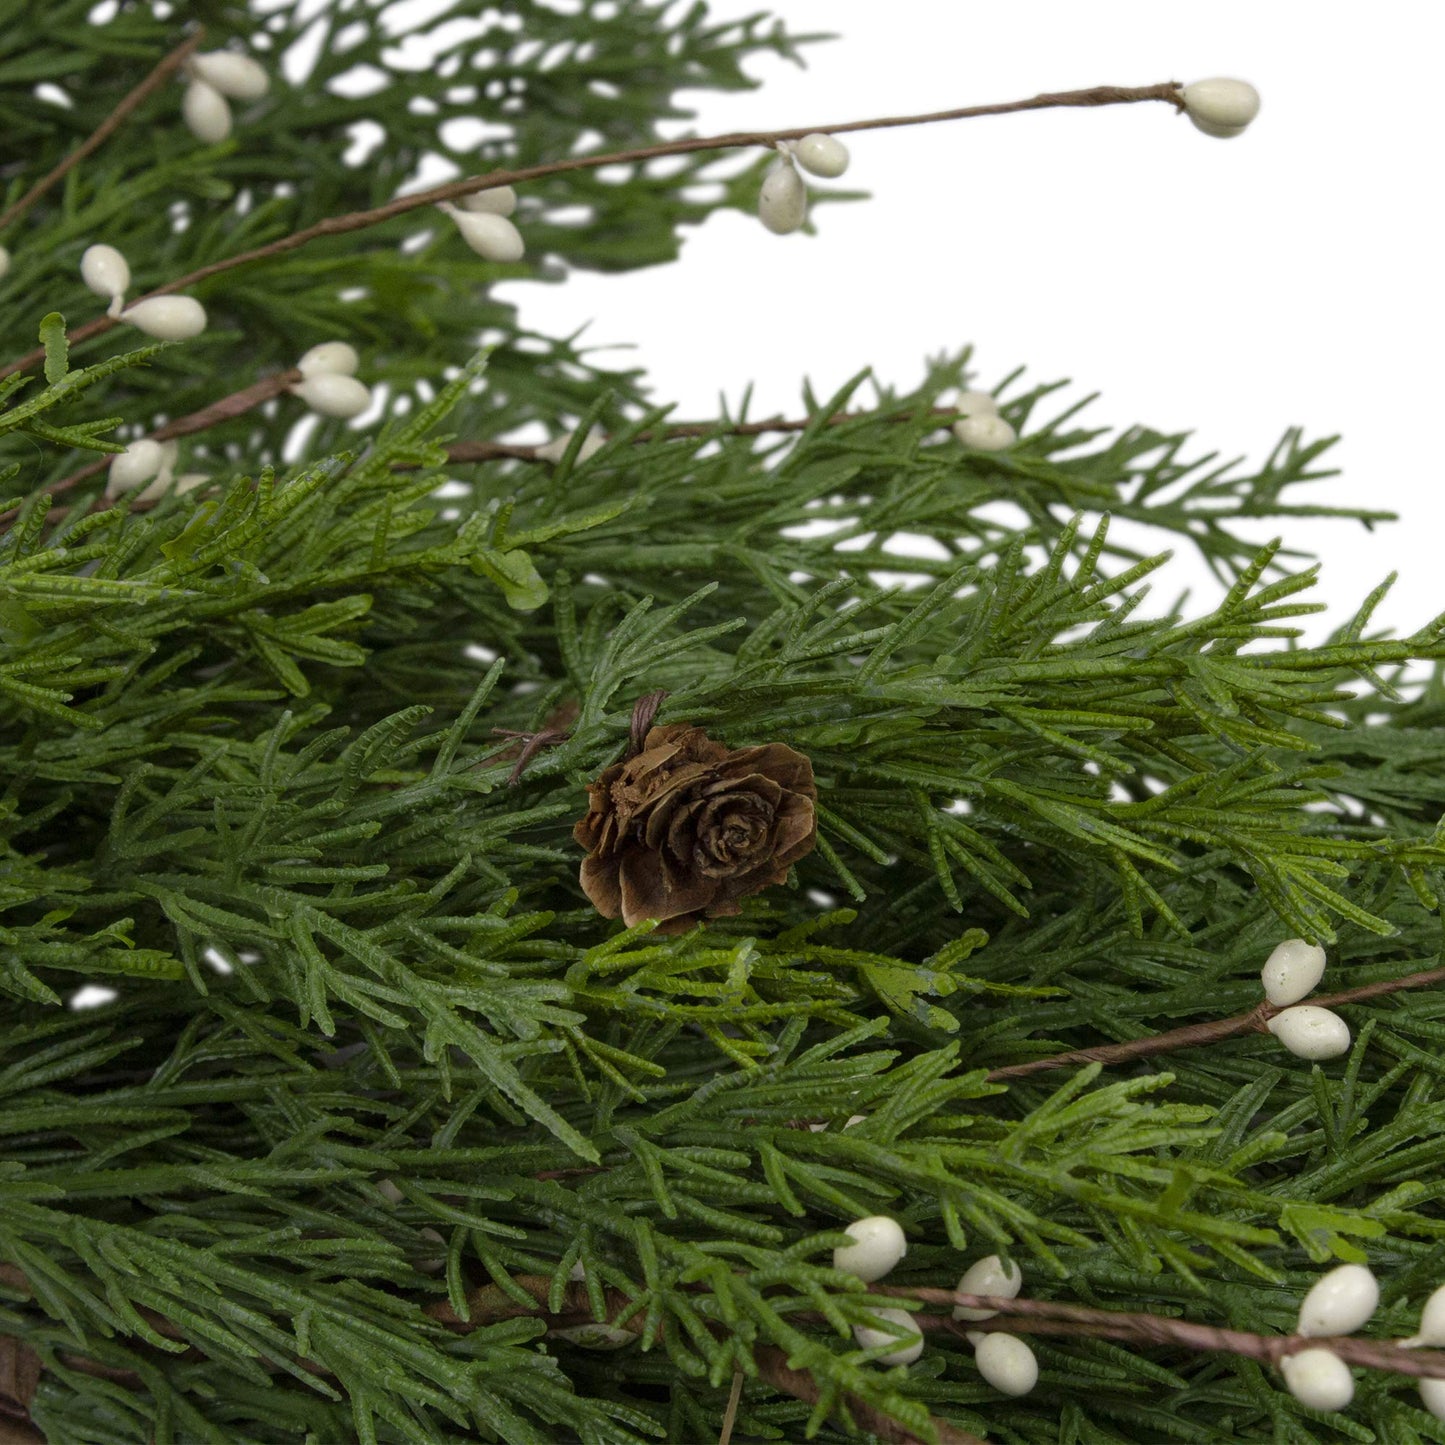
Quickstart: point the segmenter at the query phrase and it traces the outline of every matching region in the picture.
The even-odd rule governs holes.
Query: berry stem
[[[922,1331],[962,1336],[974,1331],[1116,1339],[1141,1345],[1176,1346],[1199,1352],[1232,1353],[1275,1366],[1282,1357],[1306,1348],[1325,1347],[1348,1363],[1417,1378],[1445,1378],[1445,1351],[1408,1348],[1396,1341],[1363,1339],[1353,1336],[1309,1337],[1296,1334],[1264,1335],[1145,1313],[1095,1309],[1061,1302],[967,1294],[943,1289],[877,1285],[869,1287],[873,1293],[916,1300],[926,1304],[996,1309],[999,1313],[985,1321],[955,1321],[949,1316],[915,1315],[915,1319]]]
[[[1112,1064],[1221,1041],[1248,1032],[1267,1032],[1268,1021],[1283,1010],[1264,1001],[1244,1014],[1191,1025],[1118,1044],[1077,1049],[991,1070],[986,1078],[992,1082],[1018,1078],[1038,1072],[1090,1062]],[[1311,996],[1308,1002],[1325,1007],[1356,1003],[1404,991],[1445,984],[1445,968],[1437,968],[1390,980],[1383,980],[1327,995]]]
[[[574,157],[460,180],[398,197],[378,207],[328,218],[274,241],[209,264],[149,291],[130,304],[186,289],[219,274],[295,250],[317,239],[368,228],[420,208],[438,205],[472,193],[570,172],[633,163],[697,151],[764,147],[772,150],[780,141],[800,139],[815,132],[834,134],[929,124],[1049,108],[1083,108],[1161,100],[1183,109],[1182,86],[1173,81],[1142,87],[1103,86],[1067,92],[1045,93],[1021,100],[903,116],[868,119],[829,125],[811,125],[776,131],[732,132],[710,137],[693,137],[607,154]],[[70,345],[101,334],[116,324],[112,318],[100,317],[68,333]],[[0,368],[0,377],[28,369],[44,359],[42,347]]]

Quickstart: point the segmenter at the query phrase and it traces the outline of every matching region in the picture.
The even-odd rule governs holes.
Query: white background
[[[1195,430],[1200,449],[1262,460],[1287,425],[1345,437],[1333,455],[1344,476],[1297,492],[1327,504],[1393,509],[1404,519],[1369,533],[1350,522],[1258,522],[1252,536],[1274,535],[1322,556],[1329,620],[1306,619],[1307,636],[1318,638],[1393,568],[1402,579],[1376,618],[1401,633],[1445,609],[1439,552],[1442,464],[1434,428],[1441,386],[1440,80],[1445,8],[1396,0],[1371,7],[1311,0],[777,0],[769,7],[793,32],[832,31],[839,39],[808,48],[808,69],[766,59],[752,63],[764,89],[730,96],[688,95],[699,114],[677,133],[810,125],[1026,97],[1040,91],[1240,75],[1262,91],[1262,115],[1242,138],[1209,140],[1163,103],[1030,114],[848,136],[854,162],[841,184],[871,191],[871,201],[819,208],[817,236],[772,237],[754,219],[724,213],[689,235],[680,263],[615,278],[578,274],[561,287],[510,286],[529,323],[562,335],[589,321],[589,343],[633,343],[659,399],[679,402],[677,417],[706,417],[755,381],[754,415],[797,414],[804,375],[825,395],[866,364],[891,383],[915,384],[925,356],[973,342],[980,379],[987,386],[1022,362],[1033,382],[1066,378],[1102,397],[1085,415],[1095,423]],[[1203,567],[1181,554],[1175,580],[1196,584],[1195,607],[1218,596]],[[752,14],[754,5],[716,0],[715,16]]]

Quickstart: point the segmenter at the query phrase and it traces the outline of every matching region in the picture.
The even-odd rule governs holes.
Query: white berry
[[[962,444],[972,449],[982,451],[998,451],[1006,449],[1016,441],[1017,435],[1013,427],[1003,418],[995,413],[979,411],[964,416],[953,424],[952,431]]]
[[[502,263],[510,263],[521,259],[526,249],[519,230],[505,216],[485,211],[464,211],[451,207],[442,207],[447,209],[467,245],[486,260]]]
[[[350,419],[367,410],[372,401],[371,391],[352,376],[331,372],[323,372],[307,377],[290,388],[293,394],[303,401],[307,407],[321,415],[342,420]]]
[[[1220,138],[1229,138],[1241,134],[1258,113],[1261,99],[1254,87],[1241,80],[1217,77],[1194,82],[1183,87],[1182,94],[1187,114],[1196,127],[1206,134]]]
[[[474,192],[459,197],[456,204],[462,209],[471,213],[492,213],[506,218],[514,215],[517,199],[515,189],[508,184]]]
[[[199,302],[190,297],[166,295],[139,301],[123,311],[120,318],[157,339],[172,341],[191,339],[204,331],[207,321],[206,312]]]
[[[1422,1401],[1427,1411],[1439,1419],[1445,1420],[1445,1379],[1423,1378],[1419,1382],[1419,1389]]]
[[[576,433],[569,431],[547,443],[537,446],[534,455],[539,459],[554,463],[560,463]],[[598,427],[593,427],[581,443],[577,455],[576,461],[585,461],[602,448],[607,439]],[[810,1126],[816,1130],[824,1129],[826,1125]]]
[[[253,100],[265,95],[269,88],[270,80],[268,72],[251,57],[231,51],[222,51],[193,56],[188,67],[192,74],[224,96],[239,100]]]
[[[393,1206],[404,1202],[405,1196],[397,1185],[390,1178],[384,1178],[377,1182],[376,1188]]]
[[[1021,1396],[1031,1391],[1037,1383],[1039,1370],[1036,1357],[1027,1343],[1013,1335],[999,1332],[986,1334],[977,1344],[975,1354],[976,1364],[985,1381],[994,1388],[1009,1396]]]
[[[1012,1263],[1006,1268],[998,1255],[990,1255],[977,1261],[961,1276],[956,1287],[957,1293],[1013,1298],[1017,1296],[1022,1286],[1022,1274],[1017,1264]],[[994,1317],[999,1312],[995,1310],[957,1306],[953,1309],[953,1319],[963,1321],[979,1321]]]
[[[846,146],[831,135],[813,133],[795,143],[793,151],[802,167],[814,175],[826,178],[837,178],[847,170],[850,158]]]
[[[1316,1282],[1301,1305],[1297,1328],[1298,1334],[1317,1337],[1348,1334],[1360,1328],[1370,1318],[1379,1303],[1379,1286],[1371,1271],[1361,1264],[1346,1264],[1329,1271]]]
[[[846,1226],[845,1232],[853,1238],[855,1244],[835,1249],[833,1255],[833,1268],[852,1274],[864,1282],[873,1282],[886,1276],[906,1255],[907,1245],[903,1230],[895,1220],[886,1216],[870,1216],[855,1221]]]
[[[0,246],[0,279],[3,279],[10,269],[11,257],[7,248]]]
[[[1298,1005],[1284,1010],[1268,1021],[1267,1027],[1291,1053],[1308,1060],[1322,1060],[1337,1057],[1348,1051],[1351,1041],[1350,1030],[1344,1020],[1326,1008],[1310,1005]]]
[[[165,461],[165,451],[160,443],[152,439],[144,438],[131,443],[124,452],[114,455],[109,465],[106,495],[112,498],[134,489],[157,475]]]
[[[1262,984],[1268,1001],[1278,1008],[1297,1003],[1314,989],[1322,978],[1326,963],[1325,949],[1295,937],[1280,943],[1270,954],[1261,971]]]
[[[960,393],[954,404],[954,409],[964,417],[984,414],[997,416],[998,410],[997,400],[989,393],[969,390]]]
[[[221,92],[202,80],[193,80],[188,84],[182,103],[182,118],[196,138],[208,144],[220,143],[229,136],[232,126],[230,107]]]
[[[1413,1347],[1445,1345],[1445,1286],[1440,1286],[1428,1298],[1422,1310],[1418,1335],[1399,1343]]]
[[[790,158],[781,157],[773,164],[764,180],[759,197],[758,214],[765,227],[774,234],[786,234],[798,230],[806,221],[807,203],[806,187]]]
[[[114,247],[103,244],[96,244],[87,248],[81,259],[80,268],[82,280],[89,290],[111,301],[113,314],[118,314],[120,299],[130,284],[131,274],[126,258]]]
[[[1338,1411],[1348,1406],[1353,1398],[1354,1382],[1349,1368],[1338,1356],[1323,1348],[1311,1348],[1283,1358],[1280,1362],[1280,1370],[1290,1391],[1299,1402],[1310,1408],[1323,1411]]]
[[[855,1339],[861,1348],[869,1350],[893,1343],[897,1347],[877,1358],[877,1363],[889,1366],[910,1364],[921,1355],[924,1343],[921,1329],[908,1311],[892,1308],[878,1308],[871,1311],[874,1316],[896,1325],[914,1336],[909,1340],[898,1341],[897,1335],[861,1325],[854,1325]]]
[[[355,349],[344,341],[333,341],[312,346],[295,364],[305,377],[323,374],[333,374],[354,375],[359,365],[359,358]]]

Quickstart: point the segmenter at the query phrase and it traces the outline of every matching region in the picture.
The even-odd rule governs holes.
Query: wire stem
[[[873,1293],[950,1306],[996,1309],[1000,1312],[989,1320],[960,1322],[950,1316],[913,1316],[922,1331],[965,1335],[971,1331],[1105,1338],[1146,1345],[1182,1347],[1193,1351],[1231,1353],[1275,1366],[1284,1357],[1308,1348],[1325,1347],[1350,1364],[1418,1378],[1445,1378],[1445,1351],[1413,1348],[1392,1340],[1371,1340],[1353,1336],[1309,1337],[1296,1334],[1264,1335],[1145,1313],[1103,1310],[1060,1302],[975,1295],[946,1290],[879,1285],[871,1287]]]
[[[994,1069],[986,1077],[992,1082],[1007,1080],[1057,1068],[1094,1062],[1112,1064],[1218,1042],[1244,1033],[1268,1031],[1268,1021],[1283,1010],[1265,1001],[1247,1012],[1227,1018],[1184,1026],[1170,1031],[1117,1044],[1070,1050],[1038,1059]],[[1401,992],[1445,983],[1445,968],[1437,968],[1311,998],[1307,1002],[1326,1007],[1356,1003]]]
[[[496,187],[524,183],[556,175],[701,151],[776,146],[780,141],[796,140],[817,132],[833,134],[930,124],[1050,108],[1083,108],[1161,100],[1183,109],[1181,86],[1174,81],[1142,87],[1102,86],[1067,92],[1041,94],[1023,100],[911,115],[870,119],[773,131],[731,132],[704,138],[693,137],[601,155],[580,156],[468,178],[398,197],[380,206],[323,220],[267,244],[224,258],[157,287],[129,304],[186,289],[219,274],[295,250],[317,239],[368,228],[409,212]],[[111,329],[118,321],[105,315],[69,332],[71,346]],[[0,378],[27,369],[44,359],[43,347],[0,368]]]

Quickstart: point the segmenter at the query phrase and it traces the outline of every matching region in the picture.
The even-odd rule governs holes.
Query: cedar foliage
[[[870,1365],[850,1338],[870,1299],[829,1258],[849,1218],[887,1211],[911,1236],[896,1282],[948,1287],[981,1252],[1019,1259],[1031,1295],[1284,1333],[1322,1265],[1367,1258],[1386,1286],[1371,1333],[1405,1336],[1442,1269],[1440,996],[1408,992],[1347,1010],[1357,1038],[1348,1059],[1310,1067],[1259,1034],[1104,1073],[1093,1067],[991,1085],[986,1069],[1252,1007],[1264,954],[1293,933],[1328,944],[1331,987],[1395,977],[1439,962],[1445,731],[1439,666],[1444,620],[1397,641],[1370,632],[1371,599],[1322,646],[1297,640],[1316,570],[1261,538],[1304,514],[1328,444],[1289,434],[1260,469],[1224,468],[1180,436],[1090,428],[1046,386],[1002,385],[1021,443],[1001,455],[964,452],[928,413],[964,381],[967,353],[940,359],[913,393],[857,378],[795,434],[667,436],[637,374],[604,370],[570,339],[535,335],[493,283],[677,260],[682,228],[754,199],[762,159],[717,155],[561,177],[524,189],[525,262],[484,264],[434,212],[419,212],[196,286],[212,324],[195,342],[161,347],[116,330],[65,355],[61,327],[99,314],[76,269],[85,245],[104,238],[131,258],[138,289],[391,194],[435,151],[465,172],[646,143],[682,111],[677,90],[742,88],[751,56],[798,53],[781,28],[631,0],[432,6],[404,21],[393,6],[203,3],[209,48],[243,36],[270,68],[295,46],[310,58],[211,148],[190,138],[171,86],[4,236],[0,359],[49,341],[46,367],[0,384],[0,494],[20,510],[0,536],[0,1129],[0,1331],[43,1367],[27,1415],[51,1442],[716,1441],[735,1367],[747,1372],[736,1439],[845,1438],[847,1393],[930,1441],[935,1418],[1004,1442],[1445,1441],[1406,1379],[1366,1373],[1346,1415],[1311,1413],[1248,1360],[1040,1337],[1041,1385],[1013,1401],[984,1386],[962,1341],[935,1340],[910,1369]],[[741,915],[671,939],[601,921],[581,897],[570,830],[590,779],[624,750],[634,700],[660,687],[664,721],[693,721],[735,746],[778,739],[813,758],[822,801],[818,851]],[[10,5],[0,55],[6,204],[74,146],[182,35],[166,6]],[[103,450],[249,383],[335,335],[356,343],[385,415],[359,433],[280,399],[184,444],[218,486],[155,506],[94,508],[100,477],[50,507],[45,489]],[[449,1330],[435,1306],[468,1320],[479,1285],[536,1310],[517,1277],[546,1275],[554,1309],[580,1263],[594,1318],[620,1293],[641,1341],[608,1355],[575,1346],[526,1313]],[[1109,514],[1203,551],[1231,591],[1202,616],[1140,604],[1165,561],[1112,543]],[[449,463],[446,440],[499,440],[599,422],[610,441],[588,461]],[[753,1376],[757,1347],[778,1345],[822,1387],[816,1410]],[[493,730],[534,731],[572,703],[572,732],[507,786],[514,746]],[[480,145],[449,148],[447,122],[481,113],[494,123]],[[117,991],[100,1009],[64,1007],[90,981]]]

